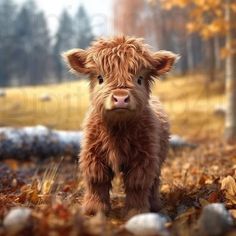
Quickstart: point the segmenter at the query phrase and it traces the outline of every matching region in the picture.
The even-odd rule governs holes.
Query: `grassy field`
[[[7,89],[7,96],[0,98],[0,126],[21,126],[42,124],[55,129],[73,130],[77,130],[81,128],[81,124],[88,105],[89,96],[88,91],[88,81],[80,81],[78,82],[69,82],[58,85],[53,85]],[[154,86],[153,90],[153,94],[159,96],[165,107],[170,117],[173,132],[187,137],[200,139],[206,137],[217,135],[221,135],[223,130],[223,119],[214,115],[213,112],[215,105],[224,103],[223,89],[221,83],[206,84],[204,76],[191,76],[166,79],[165,81],[157,81]],[[50,95],[51,101],[41,101],[40,97]]]

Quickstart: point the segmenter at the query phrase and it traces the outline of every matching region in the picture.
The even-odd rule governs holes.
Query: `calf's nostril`
[[[116,102],[118,102],[118,99],[114,96],[113,95],[113,100]]]
[[[129,97],[128,94],[124,100],[125,103],[128,103],[129,101]]]

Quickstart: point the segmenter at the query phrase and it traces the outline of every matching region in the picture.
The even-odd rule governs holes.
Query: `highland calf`
[[[84,125],[84,138],[80,155],[80,167],[86,187],[83,205],[86,214],[94,214],[100,211],[108,213],[110,209],[110,199],[109,192],[111,188],[111,182],[115,173],[122,172],[126,197],[126,210],[135,212],[158,211],[160,206],[159,201],[159,179],[162,164],[166,157],[168,148],[169,126],[167,117],[158,100],[150,97],[151,85],[157,77],[169,71],[177,58],[175,54],[165,51],[152,52],[142,40],[129,37],[116,37],[112,39],[101,39],[95,42],[86,50],[74,49],[64,54],[72,71],[89,76],[91,100],[89,110]]]

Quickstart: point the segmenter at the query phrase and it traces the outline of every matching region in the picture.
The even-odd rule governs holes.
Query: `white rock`
[[[194,148],[198,145],[189,142],[183,138],[178,135],[174,134],[173,133],[170,137],[169,142],[170,140],[170,146],[173,148],[182,148],[187,147]]]
[[[29,221],[31,214],[31,209],[27,208],[18,207],[10,210],[10,211],[6,216],[3,221],[3,224],[6,229],[8,234],[13,235],[19,232],[24,229],[27,225]]]
[[[214,114],[217,115],[221,116],[225,116],[226,112],[226,105],[224,104],[217,104],[214,108]]]
[[[43,102],[47,101],[51,101],[52,99],[52,97],[48,94],[43,94],[39,97],[40,101],[45,101]]]
[[[0,97],[6,97],[6,91],[1,89],[0,90]]]
[[[202,234],[206,234],[210,236],[215,236],[222,235],[228,231],[233,225],[233,220],[230,214],[226,209],[223,203],[214,203],[206,206],[205,206],[199,219],[199,229]]]
[[[167,219],[165,217],[155,213],[143,213],[145,214],[140,214],[133,217],[126,222],[125,226],[124,226],[126,230],[135,235],[156,235],[165,236],[169,235],[168,232],[165,227],[165,223],[167,223]]]

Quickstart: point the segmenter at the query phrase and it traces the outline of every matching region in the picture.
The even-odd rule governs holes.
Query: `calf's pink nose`
[[[127,107],[127,106],[129,102],[129,95],[123,95],[117,96],[119,95],[113,95],[112,97],[114,104],[116,108],[123,108]]]

